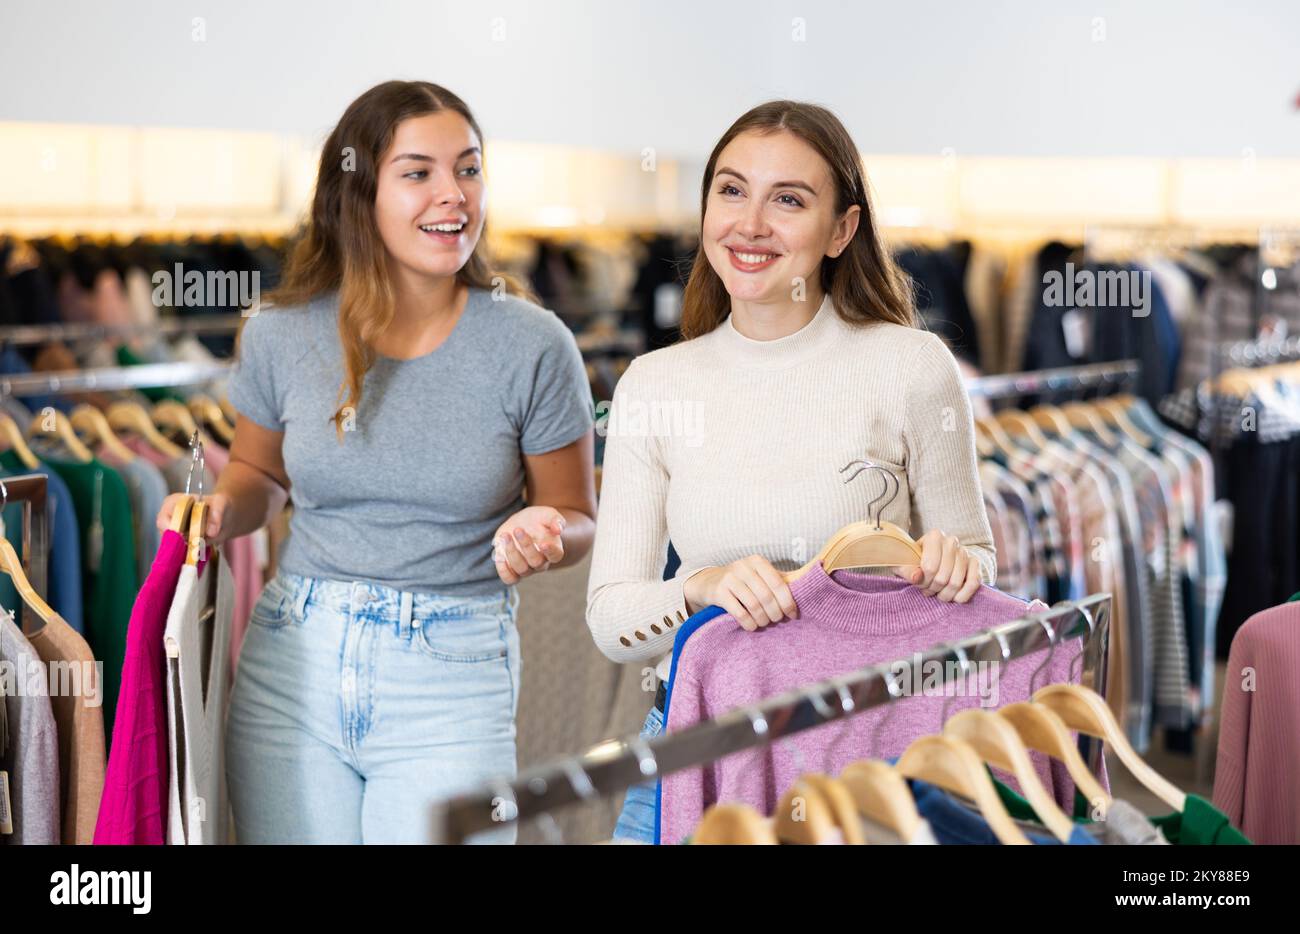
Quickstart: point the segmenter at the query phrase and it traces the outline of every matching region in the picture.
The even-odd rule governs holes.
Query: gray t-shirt
[[[332,420],[344,374],[337,324],[337,293],[318,297],[304,307],[263,309],[245,322],[227,396],[239,414],[269,429],[284,432],[283,453],[294,508],[289,535],[280,553],[280,566],[292,574],[340,580],[362,580],[403,590],[459,596],[489,594],[503,587],[492,562],[492,535],[502,522],[523,506],[524,456],[549,452],[574,442],[593,427],[593,404],[583,362],[572,334],[554,313],[517,298],[472,288],[462,316],[443,344],[429,354],[405,361],[380,356],[366,376],[361,400],[339,443]]]

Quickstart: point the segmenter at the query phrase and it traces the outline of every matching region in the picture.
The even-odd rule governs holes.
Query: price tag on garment
[[[0,770],[0,835],[10,835],[14,834],[12,819],[12,812],[10,804],[8,772]]]
[[[1084,357],[1087,352],[1087,336],[1086,331],[1087,323],[1084,313],[1078,309],[1070,309],[1062,315],[1062,325],[1067,353],[1072,357],[1078,359]]]
[[[268,566],[270,557],[269,533],[267,527],[262,527],[251,535],[253,546],[258,568],[264,569]]]

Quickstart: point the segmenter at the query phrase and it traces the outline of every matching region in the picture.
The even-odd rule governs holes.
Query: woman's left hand
[[[930,530],[917,541],[923,551],[920,565],[901,566],[894,569],[895,574],[943,602],[965,603],[971,599],[982,583],[980,564],[976,557],[964,547],[956,537],[944,534],[941,530]]]
[[[506,520],[494,534],[493,559],[499,578],[508,586],[530,575],[544,571],[564,557],[562,535],[566,522],[562,514],[554,507],[532,506],[519,511]]]

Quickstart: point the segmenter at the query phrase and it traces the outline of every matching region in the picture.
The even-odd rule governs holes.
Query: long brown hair
[[[813,104],[777,99],[760,105],[740,117],[719,140],[709,158],[703,176],[701,196],[701,242],[703,238],[703,222],[717,161],[724,148],[740,134],[753,131],[765,134],[790,131],[813,148],[829,166],[836,194],[837,216],[856,204],[862,209],[857,230],[839,257],[824,257],[820,270],[821,286],[831,297],[837,313],[847,322],[887,321],[909,326],[917,326],[910,282],[893,260],[880,239],[858,150],[842,123],[831,111]],[[722,281],[709,262],[702,247],[697,251],[683,297],[681,336],[685,340],[709,333],[725,320],[730,310],[730,298]]]
[[[293,248],[280,283],[267,300],[282,307],[303,304],[320,295],[335,290],[339,292],[338,328],[345,366],[333,422],[342,441],[344,409],[359,407],[365,375],[376,360],[372,341],[384,332],[395,316],[395,298],[389,275],[386,250],[374,217],[379,161],[390,145],[397,126],[406,119],[449,110],[462,115],[482,144],[483,135],[467,104],[451,91],[430,82],[393,80],[374,86],[351,103],[322,148],[314,195],[304,233]],[[467,286],[488,289],[501,281],[508,293],[532,297],[513,277],[492,269],[485,255],[485,224],[478,244],[455,278]]]

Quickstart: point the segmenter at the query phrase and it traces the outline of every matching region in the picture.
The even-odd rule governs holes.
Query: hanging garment
[[[1209,802],[1194,794],[1186,794],[1183,811],[1148,818],[1149,822],[1162,833],[1169,844],[1176,846],[1238,845],[1251,845],[1252,841],[1233,826],[1229,819]],[[1000,798],[1012,817],[1018,820],[1031,821],[1036,820],[1034,810],[1020,794],[1008,787],[995,776],[994,784]],[[1086,802],[1081,810],[1077,801],[1073,818],[1076,823],[1087,825],[1096,824],[1086,812]]]
[[[222,551],[228,562],[234,582],[234,601],[232,606],[230,648],[231,674],[232,680],[237,668],[238,653],[253,609],[261,593],[264,583],[258,545],[256,539],[265,534],[261,529],[253,533],[228,540],[224,545]],[[204,442],[205,461],[219,478],[229,460],[229,451],[209,439]]]
[[[6,475],[41,474],[47,478],[47,529],[48,535],[47,602],[76,632],[84,634],[81,549],[78,520],[71,492],[61,476],[42,462],[33,470],[26,467],[11,448],[0,453],[0,467]],[[6,529],[18,553],[23,554],[20,538],[22,526],[20,508],[15,502],[6,519]],[[0,582],[0,605],[21,607],[11,582],[4,580]]]
[[[1300,802],[1294,789],[1300,786],[1300,755],[1297,751],[1297,739],[1300,735],[1300,603],[1289,602],[1253,615],[1235,634],[1229,654],[1220,721],[1213,803],[1256,844],[1300,844]]]
[[[110,752],[94,839],[95,844],[141,844],[162,845],[166,840],[169,756],[164,633],[186,549],[186,541],[178,532],[165,531],[147,579],[136,599],[129,626],[122,676],[122,692],[114,726],[115,741]]]
[[[942,603],[899,579],[844,572],[829,576],[816,565],[790,586],[801,617],[747,633],[730,615],[720,614],[701,625],[685,624],[677,637],[665,713],[668,732],[680,731],[719,714],[870,664],[911,659],[914,654],[1044,609],[983,586],[967,604]],[[707,806],[718,801],[743,801],[768,814],[776,807],[778,795],[804,771],[818,769],[833,773],[853,759],[898,756],[915,737],[942,731],[944,716],[978,705],[994,707],[1029,698],[1034,688],[1074,679],[1072,666],[1083,646],[1074,639],[1050,655],[1045,651],[977,671],[945,693],[938,688],[940,672],[918,685],[901,685],[910,696],[830,727],[796,734],[780,743],[731,756],[701,768],[680,770],[664,777],[660,784],[659,841],[673,844],[692,831]],[[1075,788],[1063,766],[1034,753],[1035,766],[1047,789],[1069,809]]]
[[[60,618],[56,617],[26,637],[52,675],[57,674],[50,700],[58,734],[59,752],[61,839],[64,844],[87,845],[92,844],[105,776],[105,738],[100,684],[93,655],[85,639]]]
[[[208,559],[202,568],[187,563],[181,568],[164,635],[167,657],[168,737],[170,767],[167,841],[171,844],[225,844],[229,825],[223,738],[229,671],[229,643],[234,584],[224,553],[208,545]]]
[[[119,694],[127,631],[137,587],[136,544],[126,484],[117,472],[97,458],[85,463],[62,459],[43,451],[42,458],[66,483],[72,495],[79,527],[82,562],[82,584],[86,623],[85,637],[98,661],[103,661],[103,697],[106,740],[111,747],[111,727]]]
[[[139,456],[129,461],[118,459],[106,445],[100,445],[94,455],[119,472],[126,484],[130,503],[137,547],[137,580],[140,587],[148,577],[153,557],[157,553],[162,533],[157,527],[156,518],[168,493],[168,484],[159,467]]]
[[[13,679],[0,679],[6,725],[3,747],[0,751],[0,811],[7,811],[13,832],[6,833],[0,823],[0,845],[54,845],[60,842],[60,802],[59,741],[56,722],[48,693],[48,676],[38,654],[15,624],[7,611],[0,609],[0,659],[13,674]]]

